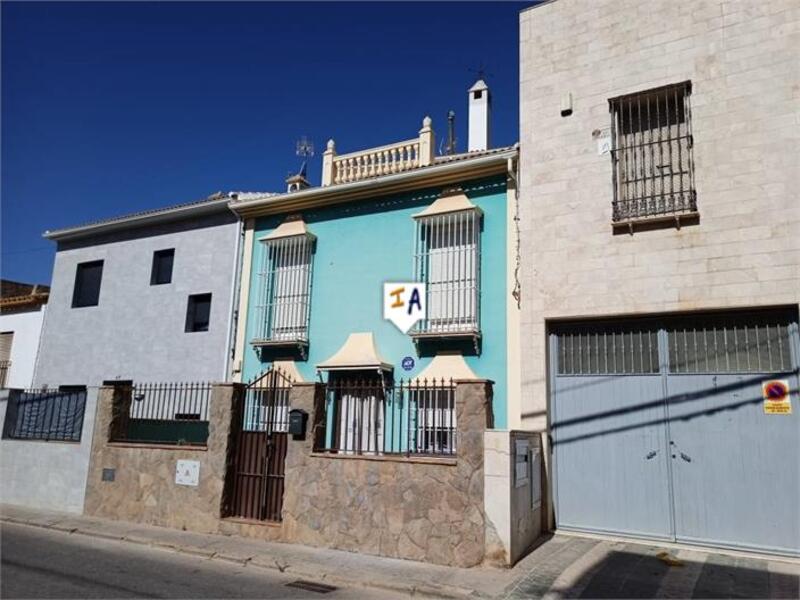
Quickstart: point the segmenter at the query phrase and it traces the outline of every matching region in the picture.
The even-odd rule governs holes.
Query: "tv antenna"
[[[478,79],[483,80],[493,75],[486,70],[486,65],[483,60],[478,63],[477,68],[471,68],[467,70],[472,73],[476,75]]]
[[[309,158],[314,156],[314,147],[313,142],[309,141],[306,136],[302,136],[296,143],[296,155],[301,157],[305,160]]]

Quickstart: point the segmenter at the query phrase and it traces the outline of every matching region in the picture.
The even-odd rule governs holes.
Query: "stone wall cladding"
[[[312,432],[303,443],[290,442],[286,466],[286,491],[284,499],[284,537],[293,542],[463,567],[473,566],[483,561],[485,542],[485,519],[483,507],[483,434],[491,411],[489,382],[457,383],[456,401],[458,436],[458,455],[456,460],[433,462],[325,456],[313,454],[313,430],[321,422],[314,406],[319,389],[311,385],[293,387],[292,407],[305,409],[317,416],[311,420]]]
[[[238,384],[213,386],[207,449],[168,448],[140,445],[107,443],[115,405],[124,411],[124,401],[115,403],[115,388],[101,388],[86,495],[85,514],[202,532],[223,533],[464,567],[481,564],[485,550],[484,477],[484,431],[491,423],[491,383],[486,381],[457,382],[456,405],[458,456],[450,459],[388,459],[380,457],[337,457],[313,453],[314,435],[320,428],[324,396],[322,387],[316,384],[295,384],[291,391],[290,404],[309,413],[310,431],[304,440],[289,439],[286,461],[283,523],[256,523],[220,518],[226,492],[224,484],[230,450],[232,418],[237,416],[235,395],[242,387]],[[200,482],[198,488],[175,485],[175,464],[178,459],[200,460]],[[115,482],[102,481],[102,468],[115,468]]]
[[[226,453],[231,431],[231,409],[239,384],[223,384],[213,386],[209,410],[209,435],[206,448],[173,447],[169,448],[130,444],[108,444],[115,394],[118,390],[111,387],[100,387],[92,453],[86,489],[85,514],[151,524],[180,529],[212,533],[219,531],[220,506],[226,467]],[[183,486],[175,484],[176,461],[182,459],[200,461],[199,487]],[[102,481],[103,468],[115,468],[115,481]]]
[[[590,4],[577,0],[557,0],[520,13],[521,216],[522,270],[522,418],[525,429],[545,430],[547,421],[546,321],[550,319],[789,304],[800,302],[800,203],[797,196],[800,173],[800,70],[796,51],[800,45],[800,5],[794,0],[770,0],[762,2],[715,0],[598,0]],[[611,231],[612,169],[610,155],[598,155],[593,132],[610,128],[608,98],[686,80],[692,81],[691,107],[699,225],[613,236]],[[560,99],[566,92],[572,92],[574,114],[560,117]]]

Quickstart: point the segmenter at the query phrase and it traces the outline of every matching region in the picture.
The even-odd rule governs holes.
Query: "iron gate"
[[[800,433],[797,419],[800,352],[797,309],[770,310],[557,325],[551,333],[551,376],[556,518],[558,528],[602,532],[797,555],[800,551]],[[765,412],[762,384],[773,379],[788,381],[794,413],[779,417]]]
[[[285,464],[288,436],[290,378],[278,370],[270,369],[249,382],[241,398],[233,448],[233,458],[228,470],[229,497],[224,516],[263,521],[280,521],[283,501]]]

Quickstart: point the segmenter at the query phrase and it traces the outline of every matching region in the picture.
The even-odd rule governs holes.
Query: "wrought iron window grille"
[[[430,337],[471,337],[477,347],[480,336],[480,245],[481,213],[477,208],[417,218],[416,223],[414,266],[415,281],[427,283],[427,316],[416,325],[412,333],[416,341]]]
[[[288,237],[262,241],[263,247],[258,274],[258,294],[256,307],[257,321],[257,328],[251,344],[259,348],[271,346],[290,346],[298,348],[305,359],[309,340],[310,307],[313,263],[314,237],[309,235],[297,235]]]
[[[691,84],[689,81],[619,97],[609,100],[611,117],[613,180],[614,197],[612,205],[612,221],[614,225],[629,224],[640,221],[673,220],[679,227],[683,219],[697,217],[697,202],[694,178],[693,145],[690,96]]]

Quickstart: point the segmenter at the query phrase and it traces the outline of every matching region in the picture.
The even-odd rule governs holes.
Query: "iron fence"
[[[4,439],[80,442],[84,417],[87,391],[83,389],[56,390],[50,389],[12,390],[9,394],[3,433]]]
[[[0,388],[6,388],[7,381],[11,366],[11,360],[2,360],[0,363]]]
[[[183,382],[179,383],[142,383],[126,387],[117,387],[116,407],[110,441],[205,446],[208,437],[209,409],[212,385],[206,382]]]
[[[366,379],[337,379],[327,384],[324,411],[325,436],[317,451],[351,455],[401,455],[452,456],[456,454],[457,439],[456,430],[455,386],[451,380],[401,381],[397,383],[385,383],[378,377]]]

